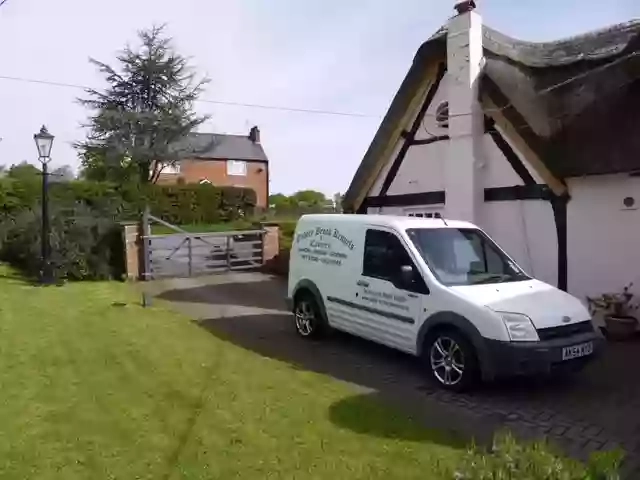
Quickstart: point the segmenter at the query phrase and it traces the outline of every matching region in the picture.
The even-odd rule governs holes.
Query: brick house
[[[189,136],[187,150],[193,152],[172,166],[167,165],[163,169],[158,179],[159,184],[183,183],[210,183],[216,186],[232,186],[250,188],[256,192],[257,206],[264,208],[268,206],[269,186],[269,169],[268,160],[260,141],[260,130],[254,125],[248,135],[233,135],[209,133],[194,133]]]

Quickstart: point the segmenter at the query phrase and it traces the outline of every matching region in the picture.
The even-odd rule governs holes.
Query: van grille
[[[567,337],[579,334],[593,332],[594,330],[591,320],[571,324],[558,326],[540,329],[538,329],[538,333],[540,340],[549,340]]]

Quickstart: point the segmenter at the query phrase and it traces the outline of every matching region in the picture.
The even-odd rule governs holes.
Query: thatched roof
[[[486,61],[480,83],[480,95],[488,94],[552,172],[560,178],[583,175],[621,172],[640,169],[640,38],[640,19],[560,41],[539,43],[516,40],[488,27],[483,28],[483,42]],[[416,95],[422,76],[433,62],[446,62],[446,41],[447,29],[443,26],[419,48],[408,74],[395,97],[345,196],[345,207],[351,209],[367,179],[380,160],[377,154],[390,138],[389,133],[402,116],[412,98]]]

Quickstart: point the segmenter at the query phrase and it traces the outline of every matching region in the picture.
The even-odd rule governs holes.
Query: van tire
[[[326,333],[327,329],[326,323],[314,295],[305,291],[295,295],[293,312],[295,329],[299,336],[309,339],[316,339],[320,338]]]
[[[468,391],[476,386],[480,378],[480,371],[479,364],[475,350],[471,342],[460,332],[454,328],[438,328],[427,335],[422,352],[422,361],[430,379],[443,389],[458,392]]]

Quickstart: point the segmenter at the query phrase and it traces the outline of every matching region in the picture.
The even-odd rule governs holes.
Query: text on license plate
[[[588,342],[586,343],[580,344],[567,347],[564,347],[562,351],[562,360],[568,360],[585,356],[593,354],[593,342]]]

